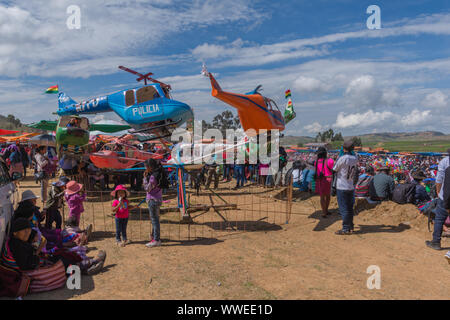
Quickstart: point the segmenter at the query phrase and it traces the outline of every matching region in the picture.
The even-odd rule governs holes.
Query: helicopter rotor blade
[[[147,78],[149,80],[150,80],[149,77],[150,76],[154,74],[151,72],[150,72],[146,74],[141,76],[141,77],[136,80],[139,81],[140,81]]]
[[[123,66],[119,66],[119,69],[123,70],[130,73],[137,75],[141,77],[144,77],[144,75],[138,72]]]

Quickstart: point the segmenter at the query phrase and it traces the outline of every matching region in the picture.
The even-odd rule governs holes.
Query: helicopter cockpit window
[[[125,102],[126,106],[130,106],[135,104],[134,91],[135,90],[127,90],[125,94]]]
[[[265,99],[267,104],[271,110],[275,110],[275,109],[279,111],[279,109],[277,105],[273,100],[266,98]],[[275,108],[273,107],[275,106]]]
[[[148,87],[143,87],[137,90],[136,94],[137,104],[152,100],[159,97],[159,95],[156,89],[152,86],[146,86]]]

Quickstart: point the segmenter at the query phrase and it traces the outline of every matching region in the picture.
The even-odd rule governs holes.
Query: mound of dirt
[[[387,224],[403,224],[411,226],[411,227],[420,231],[428,231],[427,222],[427,217],[421,214],[415,205],[409,204],[401,205],[391,201],[387,201],[377,205],[371,205],[365,201],[361,203],[357,203],[356,211],[359,213],[360,217],[363,221],[380,223]]]

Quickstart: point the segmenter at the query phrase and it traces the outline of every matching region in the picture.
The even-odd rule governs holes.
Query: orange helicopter
[[[269,98],[262,96],[259,92],[261,85],[259,86],[253,91],[246,94],[241,94],[231,93],[223,91],[212,74],[207,71],[207,70],[204,64],[203,67],[202,74],[210,78],[212,89],[212,96],[232,106],[237,109],[242,127],[250,136],[259,134],[264,131],[275,129],[282,131],[285,129],[285,120],[276,103]],[[251,131],[247,132],[247,131],[252,129],[256,132],[253,135]]]

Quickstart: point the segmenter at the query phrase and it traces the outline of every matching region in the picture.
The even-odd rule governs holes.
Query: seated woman
[[[415,193],[414,200],[416,205],[418,205],[431,201],[431,197],[429,195],[426,191],[423,181],[427,178],[422,171],[420,171],[413,174],[412,175],[413,180],[412,182],[415,186]]]
[[[23,218],[29,221],[30,226],[36,233],[39,239],[45,239],[46,245],[43,249],[43,253],[53,253],[65,248],[79,254],[83,257],[86,251],[82,246],[86,245],[89,237],[92,231],[92,224],[85,230],[72,230],[70,219],[68,221],[65,229],[50,229],[46,228],[39,223],[36,222],[40,220],[35,217],[40,215],[39,208],[35,206],[35,199],[31,199],[20,202],[18,207],[15,211],[13,217],[13,221],[19,218]]]
[[[293,163],[292,180],[293,178],[293,187],[295,187],[300,189],[302,184],[302,172],[305,166],[304,164],[303,164],[298,160]]]
[[[86,257],[80,257],[77,253],[61,250],[52,252],[44,253],[44,249],[46,244],[45,238],[40,238],[36,231],[30,227],[30,220],[20,217],[13,220],[12,224],[10,237],[7,239],[6,244],[2,253],[2,263],[8,267],[21,271],[26,271],[35,270],[46,265],[53,264],[61,260],[66,268],[71,264],[78,265],[83,274],[93,275],[100,272],[103,267],[106,256],[105,251],[100,251],[98,255],[95,259],[90,259]]]
[[[7,241],[4,249],[2,255],[3,264],[10,268],[23,271],[28,270],[34,270],[44,263],[39,256],[46,243],[45,239],[40,240],[36,231],[31,229],[29,220],[22,218],[18,218],[13,221],[11,229],[11,236]]]

